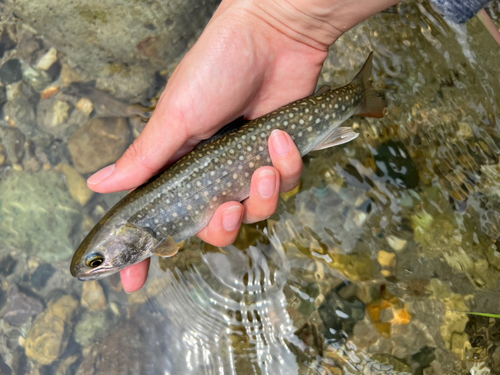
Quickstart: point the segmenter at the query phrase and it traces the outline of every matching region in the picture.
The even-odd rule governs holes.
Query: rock
[[[115,95],[122,98],[138,98],[154,84],[156,72],[167,69],[179,59],[203,29],[218,5],[220,1],[216,0],[154,0],[148,1],[146,9],[133,0],[110,0],[105,2],[97,0],[80,0],[60,2],[55,7],[51,0],[40,0],[35,3],[28,0],[6,0],[17,16],[23,19],[44,36],[57,50],[66,53],[69,61],[77,62],[90,75],[98,78],[98,87],[109,90]]]
[[[57,165],[62,162],[69,162],[71,159],[71,155],[68,150],[66,142],[56,139],[50,144],[50,146],[45,148],[44,151],[49,161],[53,165]],[[77,112],[76,110],[72,113]]]
[[[401,188],[415,188],[419,182],[419,175],[415,164],[410,155],[409,151],[403,143],[399,141],[389,141],[384,143],[378,148],[374,157],[377,165],[377,174],[385,179],[390,183]]]
[[[396,255],[393,253],[387,252],[383,250],[380,250],[377,255],[377,259],[379,263],[382,267],[385,267],[394,266],[394,260]]]
[[[24,76],[26,80],[30,83],[33,88],[38,91],[41,91],[51,83],[53,79],[51,75],[46,72],[42,70],[36,69],[30,66],[24,71]]]
[[[26,355],[33,360],[43,365],[48,365],[55,361],[62,353],[66,347],[70,332],[72,316],[78,305],[78,301],[73,297],[68,295],[60,298],[55,301],[50,303],[47,309],[37,317],[27,335],[25,345]]]
[[[6,93],[5,88],[4,86],[0,86],[0,108],[4,105],[7,100],[7,96]]]
[[[41,94],[41,100],[45,100],[50,98],[56,95],[60,91],[60,87],[58,86],[48,86]]]
[[[331,338],[340,339],[345,334],[350,335],[353,331],[354,326],[357,321],[363,320],[365,313],[364,304],[355,297],[350,299],[349,301],[345,300],[338,295],[336,290],[332,290],[325,298],[324,302],[318,309],[319,314],[324,325],[325,329],[323,333],[326,338]]]
[[[6,255],[0,262],[0,275],[5,277],[10,275],[15,271],[18,261],[11,256],[12,255]]]
[[[66,102],[52,98],[50,99],[40,101],[37,108],[37,115],[38,125],[50,133],[57,137],[61,137],[67,127],[67,121],[69,117],[70,105]]]
[[[22,66],[21,62],[17,59],[12,59],[4,63],[0,69],[0,79],[3,84],[6,85],[21,81],[23,77]]]
[[[83,284],[83,291],[81,301],[82,306],[86,307],[89,311],[95,311],[103,309],[106,305],[106,298],[103,290],[101,286],[98,281],[88,281]]]
[[[16,43],[12,40],[6,28],[4,28],[0,34],[0,58],[2,58],[3,57],[5,52],[10,50],[16,47]]]
[[[87,115],[89,115],[92,113],[93,109],[93,105],[92,101],[87,98],[83,98],[79,100],[76,107],[81,111]]]
[[[386,237],[386,239],[390,247],[396,251],[400,251],[404,249],[406,247],[407,241],[393,235],[390,235]]]
[[[42,164],[38,159],[36,153],[36,148],[35,144],[31,141],[27,141],[29,142],[25,142],[24,146],[25,150],[25,156],[23,160],[23,164],[24,170],[28,171],[29,172],[37,172],[42,168]]]
[[[69,165],[65,163],[61,163],[58,167],[58,171],[62,172],[66,177],[67,184],[70,192],[73,198],[83,206],[91,199],[94,194],[94,192],[87,187],[86,179],[85,179],[73,168]]]
[[[52,47],[39,61],[36,67],[37,69],[44,70],[48,70],[57,60],[57,51],[56,49]]]
[[[37,258],[47,262],[52,262],[68,258],[72,255],[74,249],[69,237],[80,217],[80,207],[69,194],[63,176],[55,172],[40,172],[33,174],[24,172],[11,173],[9,177],[0,181],[0,216],[6,219],[0,221],[0,237],[3,245],[22,249]]]
[[[0,153],[0,166],[4,164],[6,159],[5,155],[2,153]]]
[[[42,133],[37,126],[35,107],[35,103],[38,102],[38,97],[29,84],[23,81],[17,84],[9,85],[7,93],[8,101],[4,107],[4,111],[12,125],[14,125],[18,127],[28,139],[31,139],[43,147],[50,145],[50,136]]]
[[[37,267],[31,278],[31,283],[32,287],[36,289],[40,289],[44,288],[48,281],[54,274],[57,270],[49,264],[45,263]]]
[[[109,323],[106,315],[106,311],[99,311],[95,312],[86,312],[78,323],[75,327],[74,332],[75,341],[79,343],[84,348],[102,339],[106,336],[110,322]]]
[[[73,373],[71,366],[81,357],[77,354],[73,355],[68,357],[63,360],[60,364],[55,375],[72,375]]]
[[[14,164],[19,163],[22,159],[24,155],[25,147],[24,149],[25,136],[18,128],[9,126],[7,127],[0,127],[0,136],[9,160]]]
[[[95,172],[101,168],[114,162],[122,155],[129,143],[130,132],[125,119],[108,117],[109,118],[96,118],[89,121],[80,129],[71,136],[68,146],[73,159],[76,170],[83,174]]]
[[[0,315],[4,321],[13,326],[18,327],[30,318],[35,316],[42,312],[44,307],[42,303],[38,300],[21,292],[17,286],[14,283],[9,289],[7,298],[7,302],[4,308],[0,311]]]
[[[58,82],[62,82],[62,85],[65,87],[70,85],[71,83],[76,82],[80,82],[84,79],[83,78],[81,74],[74,70],[66,64],[62,64],[62,66],[60,76]]]

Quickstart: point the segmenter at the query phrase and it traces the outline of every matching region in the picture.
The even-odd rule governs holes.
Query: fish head
[[[70,271],[73,276],[83,281],[99,279],[110,275],[119,271],[124,268],[137,263],[149,257],[152,250],[158,242],[152,231],[126,222],[116,224],[112,224],[108,222],[103,225],[97,224],[80,245],[74,255],[71,264]]]

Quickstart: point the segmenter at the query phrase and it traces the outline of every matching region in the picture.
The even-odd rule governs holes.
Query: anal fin
[[[172,236],[168,236],[160,241],[153,251],[153,254],[162,257],[171,257],[177,254],[179,247],[174,240]]]
[[[320,150],[340,145],[348,142],[353,140],[359,136],[359,133],[355,133],[351,128],[345,127],[337,128],[322,141],[314,150]]]

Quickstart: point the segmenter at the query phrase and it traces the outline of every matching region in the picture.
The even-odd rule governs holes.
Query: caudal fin
[[[373,52],[370,53],[365,63],[360,71],[353,79],[352,83],[360,83],[362,87],[362,101],[356,113],[356,114],[360,116],[380,118],[384,116],[386,112],[386,104],[376,91],[372,86],[370,78],[371,78]]]

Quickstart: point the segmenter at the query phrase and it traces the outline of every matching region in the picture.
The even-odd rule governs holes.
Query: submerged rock
[[[106,305],[106,298],[102,287],[98,281],[88,281],[83,284],[83,291],[81,301],[82,306],[86,307],[89,311],[94,311],[103,309]]]
[[[0,218],[0,236],[4,245],[22,249],[36,257],[47,262],[56,261],[70,257],[74,251],[69,237],[80,216],[80,209],[78,203],[74,201],[67,190],[63,177],[57,172],[39,172],[34,174],[20,172],[13,173],[6,179],[0,182]]]
[[[72,318],[74,312],[78,306],[78,301],[73,297],[68,295],[60,298],[50,303],[47,309],[37,317],[27,335],[25,346],[27,356],[40,364],[47,365],[55,361],[65,349],[69,338]]]
[[[96,312],[87,312],[80,320],[75,327],[74,333],[75,341],[82,345],[82,347],[86,347],[94,343],[99,341],[105,337],[108,330],[105,328],[109,327],[110,322],[108,322],[106,311],[101,310]]]
[[[66,127],[65,125],[69,117],[70,110],[70,106],[67,102],[53,98],[40,101],[37,107],[37,120],[39,126],[48,132],[56,136],[62,136]]]
[[[101,168],[116,161],[123,153],[129,143],[130,133],[126,120],[123,118],[117,118],[110,117],[106,118],[96,118],[89,121],[81,128],[71,136],[68,147],[73,159],[76,170],[83,174],[95,172]]]
[[[23,78],[22,71],[22,67],[21,62],[17,59],[13,59],[4,63],[0,69],[0,80],[5,84],[11,84],[19,81]]]
[[[71,194],[73,198],[77,201],[83,206],[92,198],[94,192],[89,189],[87,185],[86,180],[73,168],[69,164],[65,163],[60,163],[57,169],[62,172],[66,176],[66,180]]]
[[[0,127],[0,136],[9,160],[14,164],[19,163],[22,159],[25,151],[24,147],[25,137],[24,135],[18,128],[10,126],[5,127]]]
[[[37,315],[43,311],[43,304],[37,299],[27,295],[20,291],[14,283],[9,289],[7,299],[7,303],[0,313],[0,317],[9,324],[15,326],[19,326],[30,318]]]

